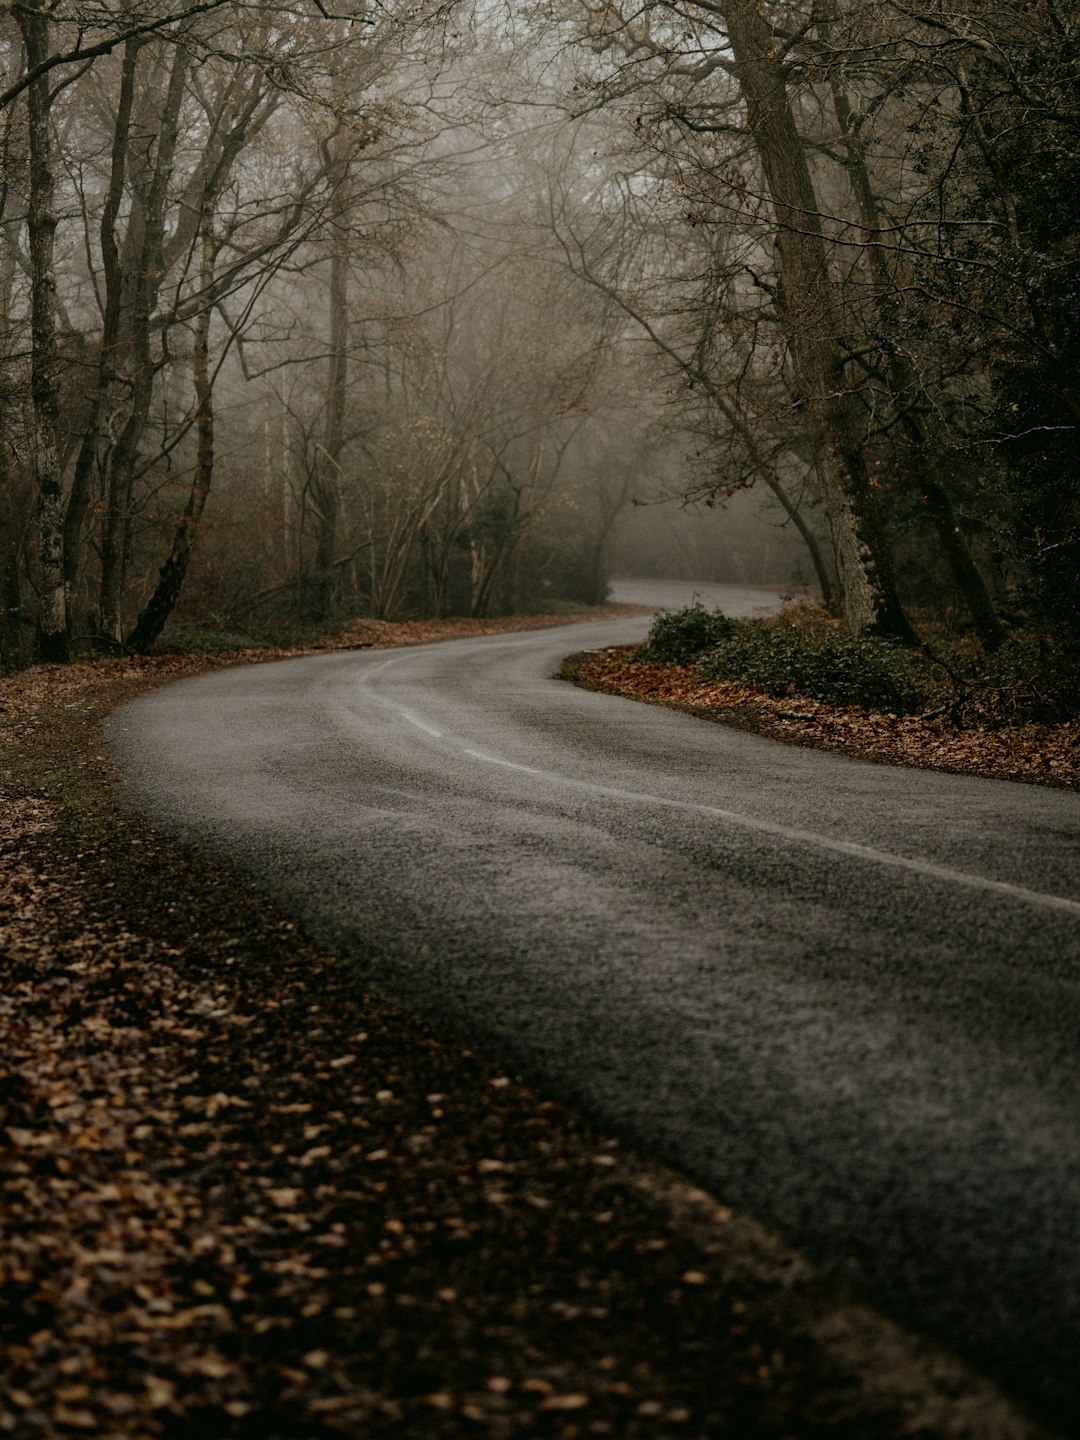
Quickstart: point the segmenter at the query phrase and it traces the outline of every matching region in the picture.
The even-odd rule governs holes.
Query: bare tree
[[[28,203],[26,221],[29,253],[32,347],[33,467],[38,510],[39,548],[37,651],[43,661],[66,661],[69,657],[63,560],[63,516],[64,486],[61,463],[59,376],[60,364],[56,324],[55,234],[56,230],[52,95],[46,64],[50,53],[51,25],[48,8],[42,3],[29,3],[16,12],[30,78],[26,87],[27,107]]]

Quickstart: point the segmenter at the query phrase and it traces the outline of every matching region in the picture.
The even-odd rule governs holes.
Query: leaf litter
[[[787,743],[828,750],[864,760],[1080,790],[1080,722],[962,726],[942,716],[898,715],[829,704],[799,693],[777,698],[735,681],[704,681],[693,666],[638,660],[638,646],[624,646],[574,655],[563,665],[563,677],[590,689],[666,706]]]
[[[243,879],[184,852],[115,806],[98,724],[103,714],[145,689],[228,662],[226,658],[171,656],[38,668],[0,682],[0,1222],[0,1434],[15,1437],[307,1440],[311,1437],[737,1437],[741,1440],[923,1436],[1023,1440],[1043,1433],[983,1377],[858,1304],[752,1220],[626,1149],[492,1059],[425,1027],[376,995]],[[389,644],[462,632],[428,625],[414,634],[386,626],[370,643]]]

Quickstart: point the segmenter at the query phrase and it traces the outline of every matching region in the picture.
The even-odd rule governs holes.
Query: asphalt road
[[[938,1336],[1068,1431],[1080,1424],[1080,796],[1019,785],[882,767],[778,744],[660,708],[584,692],[549,678],[566,652],[636,639],[648,622],[629,620],[381,652],[336,654],[218,672],[144,697],[113,716],[107,737],[124,770],[124,798],[165,830],[241,868],[408,1007],[505,1056],[618,1131],[766,1221],[900,1319]],[[709,589],[734,613],[761,603],[761,593]],[[674,603],[685,596],[656,589],[623,593]]]

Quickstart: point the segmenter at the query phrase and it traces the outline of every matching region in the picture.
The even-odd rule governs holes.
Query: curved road
[[[880,766],[774,743],[664,709],[584,692],[549,678],[566,652],[639,638],[643,618],[371,653],[342,653],[219,672],[148,695],[114,715],[107,733],[125,774],[124,797],[165,830],[240,867],[407,1006],[505,1055],[598,1118],[765,1220],[906,1322],[940,1337],[1064,1428],[1080,1426],[1080,795]],[[711,597],[735,613],[761,603],[761,593],[714,589]]]

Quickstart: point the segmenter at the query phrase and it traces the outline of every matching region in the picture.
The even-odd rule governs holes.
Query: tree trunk
[[[204,217],[202,237],[200,283],[201,307],[196,320],[193,351],[193,380],[196,403],[197,454],[194,478],[185,508],[175,530],[170,554],[161,568],[155,590],[137,620],[126,642],[126,648],[137,653],[148,651],[160,635],[178,600],[187,572],[194,543],[213,478],[214,443],[213,382],[210,366],[210,330],[213,307],[211,298],[217,251],[212,230],[212,219],[208,215]]]
[[[22,608],[21,581],[9,445],[4,438],[4,397],[0,392],[0,669],[17,668],[23,663]]]
[[[343,449],[348,369],[349,318],[348,311],[348,225],[351,207],[347,155],[334,157],[328,141],[323,148],[324,163],[336,186],[336,200],[332,231],[334,249],[330,261],[329,301],[329,352],[327,372],[326,414],[323,441],[316,451],[312,488],[317,521],[314,575],[309,585],[310,607],[315,618],[326,619],[332,614],[338,577],[335,572],[338,521],[341,502],[341,457]]]
[[[0,215],[4,227],[0,228],[0,670],[20,668],[26,662],[23,615],[22,572],[14,476],[12,462],[14,449],[6,437],[11,433],[7,354],[3,352],[9,348],[12,297],[16,271],[16,263],[8,231],[11,222]],[[7,117],[2,158],[10,165],[11,117]]]
[[[123,196],[137,60],[142,41],[136,39],[127,41],[124,52],[112,147],[110,177],[100,224],[100,240],[105,294],[101,347],[90,410],[77,457],[64,523],[64,551],[70,612],[72,591],[76,588],[85,520],[90,502],[90,480],[98,454],[102,413],[109,390],[115,376],[120,328],[123,279],[116,239],[116,225]]]
[[[31,279],[33,460],[37,499],[39,551],[39,596],[35,645],[41,661],[65,662],[71,659],[66,614],[63,556],[63,488],[59,438],[60,408],[58,383],[59,363],[55,311],[56,287],[54,261],[56,218],[54,207],[55,184],[52,166],[51,97],[48,75],[43,73],[27,87],[28,115],[29,187],[27,218]],[[30,0],[15,12],[26,49],[27,69],[42,65],[48,56],[50,21],[39,0]]]
[[[750,126],[778,226],[777,246],[782,297],[778,314],[791,350],[799,404],[806,414],[836,558],[845,624],[855,633],[872,632],[909,640],[915,638],[895,592],[886,549],[876,516],[852,398],[843,385],[843,362],[837,339],[823,233],[804,146],[796,126],[772,32],[755,0],[723,0],[722,5]]]
[[[920,425],[915,433],[919,464],[914,478],[921,489],[926,510],[936,530],[955,582],[963,598],[976,631],[985,649],[991,653],[1007,640],[1008,633],[998,614],[984,576],[975,559],[962,529],[950,495],[933,474],[931,464],[926,462],[926,436]]]
[[[913,446],[910,465],[911,476],[942,546],[953,577],[984,647],[991,652],[1008,638],[983,574],[963,532],[950,494],[937,475],[925,418],[908,405],[901,408],[901,423]],[[890,297],[894,292],[886,261],[879,244],[872,239],[880,228],[880,211],[863,148],[853,130],[850,102],[841,88],[834,82],[831,87],[834,109],[845,147],[852,187],[869,240],[868,251],[873,278],[874,298],[893,396],[915,395],[918,386],[909,358],[890,342]]]
[[[344,438],[344,426],[348,364],[348,258],[344,250],[344,235],[338,235],[338,246],[331,260],[330,293],[330,353],[328,361],[326,423],[323,443],[317,457],[314,491],[318,517],[315,559],[316,580],[314,592],[315,611],[319,619],[329,618],[333,610],[336,580],[334,569],[337,544],[337,530],[341,499],[340,472]]]
[[[831,578],[816,536],[801,514],[798,505],[792,502],[781,484],[766,471],[764,475],[767,484],[803,540],[811,559],[825,608],[833,612],[836,602]]]
[[[130,413],[111,457],[108,478],[106,520],[102,548],[99,635],[106,644],[119,648],[122,644],[122,599],[129,549],[134,475],[139,448],[153,397],[154,369],[150,338],[150,320],[161,282],[161,256],[167,196],[178,135],[178,121],[190,59],[185,49],[177,45],[158,132],[157,154],[143,215],[143,235],[127,323],[127,339],[132,378]]]

